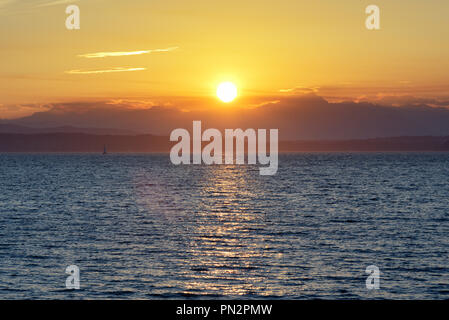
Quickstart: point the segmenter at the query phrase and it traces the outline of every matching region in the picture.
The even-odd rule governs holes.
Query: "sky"
[[[56,103],[107,101],[128,101],[128,107],[176,106],[182,109],[209,108],[255,107],[294,95],[315,94],[332,101],[372,101],[393,104],[397,100],[448,99],[449,92],[449,2],[445,0],[369,0],[318,0],[314,1],[290,0],[229,0],[225,1],[195,0],[78,0],[0,0],[0,118],[17,118],[48,109]],[[223,105],[216,101],[215,88],[222,81],[232,81],[238,86],[239,97],[233,104]],[[380,7],[381,29],[373,32],[365,28],[365,7],[374,3]],[[65,9],[70,4],[79,5],[81,15],[81,30],[67,30]]]

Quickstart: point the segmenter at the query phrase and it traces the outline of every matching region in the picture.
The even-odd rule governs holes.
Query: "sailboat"
[[[107,154],[106,145],[104,145],[104,148],[103,155],[106,155]]]

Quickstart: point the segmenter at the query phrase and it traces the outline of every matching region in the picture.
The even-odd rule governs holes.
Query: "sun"
[[[237,96],[237,88],[233,83],[229,82],[222,82],[218,87],[216,93],[218,98],[222,101],[226,103],[232,102]]]

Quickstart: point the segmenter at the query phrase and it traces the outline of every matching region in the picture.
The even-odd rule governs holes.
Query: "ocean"
[[[0,154],[0,299],[287,299],[449,299],[449,153],[293,153],[280,155],[278,173],[273,176],[260,176],[258,165],[200,165],[174,166],[165,154]],[[66,268],[69,264],[79,267],[80,290],[66,289]],[[366,285],[368,265],[379,268],[379,289],[369,290]]]

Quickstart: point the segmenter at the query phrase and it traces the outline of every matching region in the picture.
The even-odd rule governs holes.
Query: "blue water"
[[[411,299],[449,298],[449,201],[448,197],[449,153],[329,154],[281,154],[278,175],[261,177],[257,166],[172,166],[167,155],[52,155],[0,154],[0,299],[42,298],[75,299],[239,298],[334,299],[380,298]],[[65,268],[74,264],[80,268],[80,290],[67,290]],[[380,270],[380,290],[367,290],[365,268],[375,264]]]

